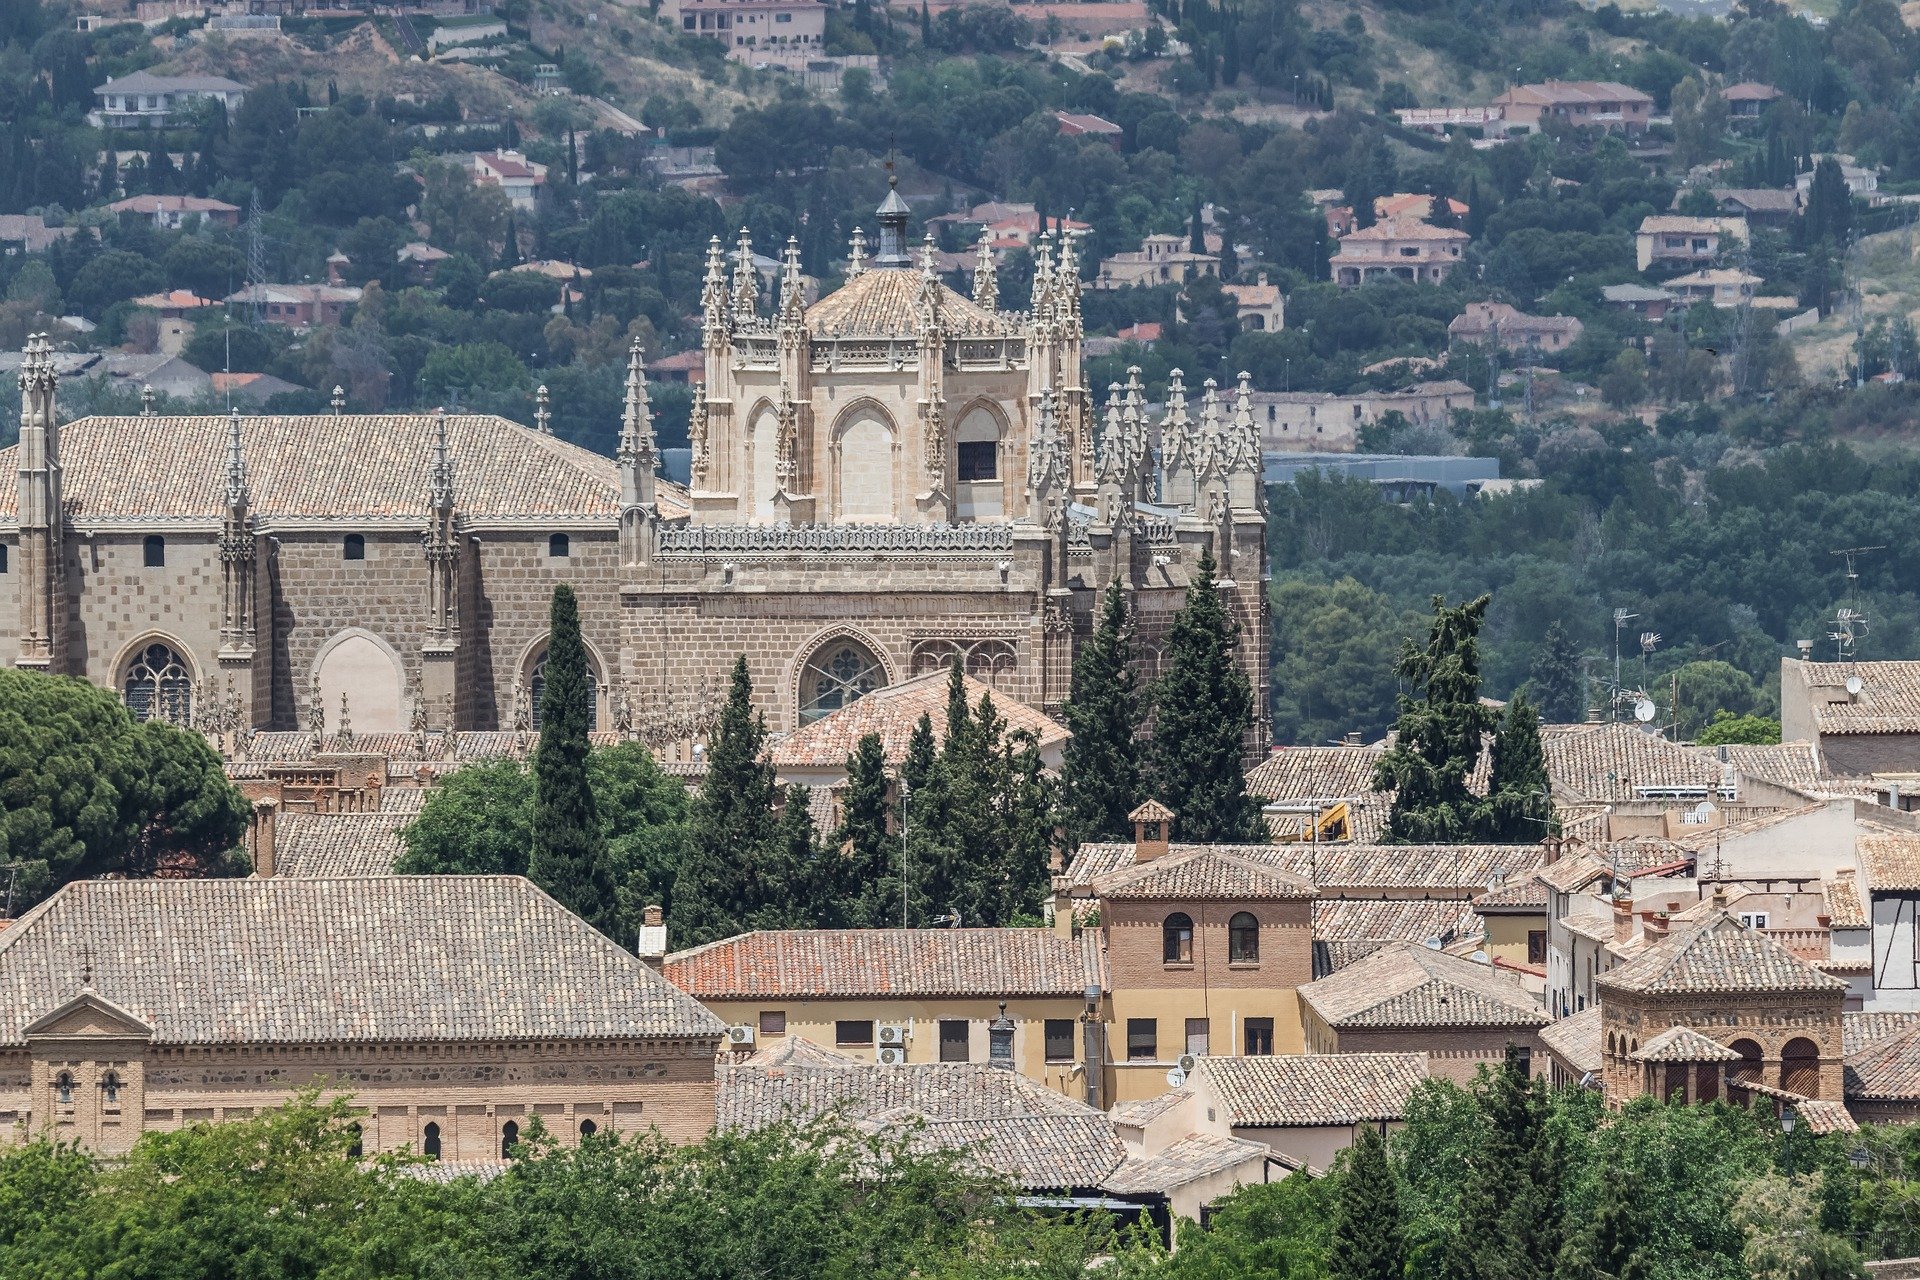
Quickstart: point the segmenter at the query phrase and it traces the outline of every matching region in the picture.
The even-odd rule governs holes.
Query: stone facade
[[[1213,551],[1259,706],[1265,707],[1266,565],[1259,437],[1246,384],[1224,396],[1209,385],[1192,411],[1177,383],[1164,424],[1165,476],[1155,476],[1141,385],[1113,389],[1102,416],[1084,384],[1075,250],[1041,238],[1032,309],[1001,311],[987,250],[970,299],[947,288],[905,248],[906,206],[890,195],[872,260],[857,236],[847,286],[806,307],[791,247],[777,304],[766,314],[744,237],[731,272],[717,240],[710,251],[703,320],[705,375],[693,409],[691,490],[660,481],[640,353],[633,353],[618,456],[610,461],[499,418],[448,415],[86,419],[60,423],[51,352],[37,340],[22,367],[22,442],[0,456],[19,484],[0,504],[0,662],[88,678],[125,694],[136,708],[223,732],[537,728],[549,595],[560,581],[574,585],[594,677],[598,726],[638,730],[667,709],[710,704],[736,654],[744,654],[771,730],[785,732],[870,690],[978,650],[981,678],[1031,705],[1055,710],[1067,694],[1075,639],[1090,633],[1099,592],[1116,579],[1134,591],[1140,651],[1152,662],[1203,551]]]

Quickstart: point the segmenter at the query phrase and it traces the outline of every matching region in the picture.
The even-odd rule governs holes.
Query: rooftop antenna
[[[1639,615],[1618,606],[1613,612],[1613,622],[1615,633],[1614,660],[1614,677],[1613,682],[1616,693],[1616,715],[1618,704],[1618,692],[1621,686],[1621,637],[1626,624],[1637,619]]]
[[[1858,591],[1860,578],[1859,558],[1867,554],[1888,548],[1884,545],[1860,546],[1835,550],[1829,554],[1844,557],[1848,599],[1852,604],[1843,605],[1837,610],[1829,638],[1836,642],[1836,661],[1847,661],[1853,659],[1856,642],[1867,634],[1869,626],[1867,614],[1852,605],[1860,602]]]

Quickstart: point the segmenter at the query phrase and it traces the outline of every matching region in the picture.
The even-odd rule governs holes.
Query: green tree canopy
[[[617,907],[606,847],[588,771],[588,719],[594,691],[581,637],[577,602],[570,584],[560,583],[552,593],[539,740],[533,763],[534,791],[527,875],[560,903],[604,933],[614,928]]]
[[[1453,607],[1437,596],[1433,599],[1434,616],[1424,647],[1406,640],[1396,671],[1410,692],[1401,696],[1394,743],[1376,767],[1374,788],[1395,791],[1386,829],[1387,840],[1403,843],[1469,842],[1487,826],[1485,799],[1470,792],[1468,783],[1481,755],[1483,736],[1494,727],[1494,713],[1479,703],[1480,681],[1477,637],[1491,599],[1486,596]]]
[[[1126,815],[1147,797],[1142,793],[1139,733],[1143,709],[1135,677],[1125,594],[1117,580],[1107,591],[1098,627],[1076,654],[1069,697],[1063,710],[1071,738],[1065,750],[1061,781],[1062,819],[1069,841],[1125,840],[1132,834]]]
[[[1259,803],[1246,792],[1242,767],[1254,714],[1252,689],[1239,660],[1239,627],[1217,587],[1211,548],[1203,551],[1182,608],[1172,623],[1166,650],[1167,669],[1154,688],[1156,716],[1149,771],[1157,797],[1176,813],[1179,835],[1192,842],[1259,841],[1265,834]]]

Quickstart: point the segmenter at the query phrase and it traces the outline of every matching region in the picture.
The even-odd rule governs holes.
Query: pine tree
[[[1072,845],[1091,840],[1129,839],[1128,813],[1146,798],[1141,787],[1141,747],[1137,735],[1142,716],[1141,699],[1132,665],[1131,633],[1123,589],[1117,581],[1109,588],[1098,627],[1076,656],[1069,696],[1062,711],[1071,736],[1066,746],[1061,781],[1063,826]]]
[[[766,732],[763,718],[752,708],[750,679],[744,655],[733,668],[728,700],[709,744],[707,777],[693,805],[688,850],[674,884],[672,930],[677,944],[685,946],[716,940],[738,932],[767,902],[760,888],[761,865],[776,842],[777,820],[774,813],[775,780],[772,766],[762,758]]]
[[[594,693],[581,640],[577,602],[570,584],[561,583],[553,589],[539,742],[534,761],[535,796],[528,872],[531,879],[564,906],[603,932],[612,924],[615,907],[615,893],[588,770],[588,715]]]
[[[1395,673],[1414,693],[1400,695],[1393,744],[1375,768],[1374,789],[1395,792],[1384,836],[1389,843],[1455,843],[1475,840],[1486,825],[1486,800],[1470,793],[1467,783],[1479,760],[1483,735],[1493,727],[1493,713],[1478,702],[1480,686],[1477,639],[1490,598],[1486,596],[1451,608],[1437,595],[1433,598],[1434,617],[1424,649],[1406,640]]]
[[[890,808],[883,741],[876,733],[862,737],[847,760],[848,785],[843,804],[842,822],[834,840],[841,854],[834,877],[840,887],[832,898],[844,926],[862,928],[885,927],[892,910],[897,920],[899,840],[890,829]]]
[[[1531,666],[1528,687],[1539,708],[1542,719],[1547,723],[1576,723],[1584,719],[1586,697],[1579,653],[1568,637],[1562,623],[1556,619],[1548,628]]]
[[[1539,732],[1539,719],[1523,691],[1510,700],[1492,745],[1489,796],[1490,821],[1485,839],[1502,843],[1535,843],[1553,830],[1553,807],[1550,797],[1550,785]]]
[[[1389,1161],[1386,1144],[1376,1128],[1363,1125],[1337,1178],[1328,1263],[1330,1280],[1404,1280],[1407,1260],[1397,1178]]]
[[[1185,600],[1170,629],[1167,649],[1168,669],[1155,686],[1154,699],[1158,712],[1151,752],[1151,774],[1157,798],[1174,810],[1183,839],[1194,842],[1258,841],[1265,836],[1259,805],[1246,792],[1242,770],[1246,736],[1255,719],[1250,681],[1238,661],[1239,628],[1215,586],[1215,562],[1210,549],[1204,551]]]

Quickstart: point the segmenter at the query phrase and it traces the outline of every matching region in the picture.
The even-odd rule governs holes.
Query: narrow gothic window
[[[502,1127],[501,1156],[502,1160],[511,1159],[515,1156],[519,1138],[519,1127],[516,1121],[507,1120]]]
[[[357,561],[366,559],[365,548],[365,540],[363,535],[355,533],[346,535],[343,541],[343,560]]]
[[[154,643],[145,647],[128,666],[123,686],[125,700],[130,713],[137,722],[155,719],[184,726],[191,722],[192,680],[186,662],[166,644]]]
[[[547,654],[544,650],[533,666],[529,683],[532,723],[531,727],[536,731],[540,728],[546,685]],[[589,731],[598,730],[597,713],[596,682],[590,667],[586,693],[587,725]]]
[[[143,549],[143,567],[165,567],[165,539],[157,535],[150,535],[144,538]]]
[[[562,533],[556,533],[549,536],[548,553],[551,558],[567,558],[570,554],[570,540],[569,535]]]
[[[804,723],[818,719],[855,701],[885,684],[885,674],[877,660],[862,647],[854,643],[842,641],[819,650],[804,668],[800,684],[800,720]]]
[[[439,1160],[441,1153],[441,1144],[440,1129],[436,1122],[428,1122],[425,1126],[423,1132],[423,1153],[428,1159]]]

